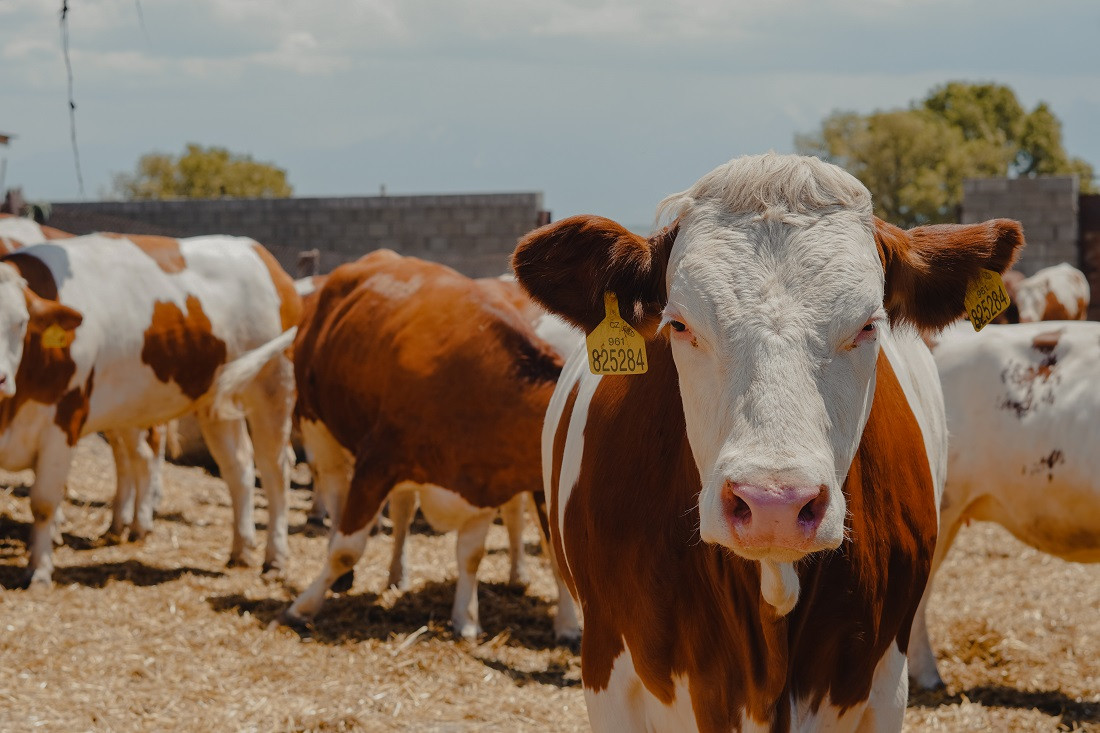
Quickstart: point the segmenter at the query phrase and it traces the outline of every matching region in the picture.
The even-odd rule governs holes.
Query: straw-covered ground
[[[293,497],[290,580],[286,585],[261,581],[257,568],[225,569],[231,515],[224,485],[198,468],[167,467],[165,496],[154,534],[141,545],[101,546],[96,539],[108,524],[114,467],[104,443],[94,437],[82,443],[70,478],[63,546],[57,549],[56,588],[39,591],[12,590],[22,570],[30,517],[26,495],[31,473],[0,474],[0,657],[0,730],[259,730],[574,731],[587,729],[577,656],[554,645],[550,628],[553,588],[544,558],[532,557],[532,586],[526,591],[508,586],[505,534],[499,526],[490,533],[490,552],[482,568],[481,609],[486,635],[478,645],[453,640],[447,626],[453,591],[453,537],[421,532],[411,537],[412,590],[403,595],[382,588],[391,540],[384,533],[370,543],[351,594],[330,599],[309,638],[271,623],[296,592],[312,579],[323,553],[325,540],[301,531],[309,494],[297,489]],[[1100,730],[1100,566],[1072,565],[1035,553],[992,526],[975,526],[963,532],[938,585],[931,623],[947,691],[913,697],[906,721],[911,730]],[[532,530],[528,553],[539,552]],[[261,493],[257,522],[265,521]]]

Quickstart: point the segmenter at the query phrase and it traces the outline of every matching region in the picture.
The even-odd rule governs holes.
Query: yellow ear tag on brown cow
[[[41,338],[41,345],[45,348],[64,348],[70,345],[74,336],[73,332],[65,329],[57,324],[52,324],[43,331]]]
[[[994,271],[982,269],[979,274],[969,285],[964,298],[964,304],[974,330],[979,331],[1000,314],[1006,310],[1010,303],[1009,297],[1000,274]]]
[[[648,367],[646,359],[645,340],[637,331],[621,318],[617,298],[613,292],[608,291],[604,293],[605,318],[586,338],[590,371],[596,375],[619,374],[644,374]]]

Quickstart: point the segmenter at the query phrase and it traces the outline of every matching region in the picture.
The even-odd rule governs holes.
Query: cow
[[[1052,320],[1086,320],[1090,298],[1090,286],[1084,274],[1068,263],[1062,263],[1039,270],[1028,278],[1015,269],[1005,274],[1004,282],[1011,301],[1010,308],[995,322],[1000,323],[1027,323]]]
[[[164,463],[167,431],[165,426],[155,426],[147,430],[129,429],[121,431],[104,431],[104,436],[111,447],[116,466],[116,495],[112,525],[103,537],[110,542],[124,540],[125,530],[132,522],[138,480],[147,479],[149,500],[155,510],[162,493],[162,468]],[[0,255],[7,254],[28,245],[45,241],[70,238],[75,235],[47,226],[42,226],[32,219],[0,213]],[[60,545],[61,506],[56,513],[54,543]]]
[[[941,502],[941,529],[932,568],[932,578],[947,555],[960,527],[972,520],[996,522],[1030,546],[1069,561],[1100,562],[1100,484],[1095,459],[1100,420],[1100,323],[1064,321],[1010,325],[990,325],[977,334],[966,323],[945,331],[933,351],[945,398],[949,440],[948,478]],[[931,584],[916,618],[909,654],[911,678],[921,689],[943,686],[928,638],[924,615]]]
[[[287,557],[286,496],[288,473],[284,451],[293,401],[292,368],[287,358],[274,360],[255,380],[240,387],[239,401],[249,410],[250,442],[242,419],[227,419],[202,408],[223,365],[249,350],[267,344],[299,319],[300,301],[289,278],[266,249],[250,239],[220,236],[184,238],[99,234],[29,245],[0,259],[0,465],[9,470],[35,469],[30,503],[34,519],[26,583],[49,584],[53,569],[50,536],[75,444],[83,435],[107,430],[121,436],[135,479],[135,497],[116,497],[112,530],[142,537],[153,525],[148,476],[155,463],[149,442],[137,439],[143,429],[198,407],[204,435],[230,491],[235,516],[230,564],[246,564],[255,536],[251,500],[254,482],[253,447],[271,513],[263,570],[276,575],[284,571]],[[128,506],[134,507],[132,520],[124,515]]]
[[[401,586],[404,582],[403,538],[418,497],[425,518],[439,530],[457,529],[458,578],[452,616],[455,635],[469,640],[481,633],[477,599],[477,570],[484,551],[484,539],[499,506],[515,512],[527,493],[540,485],[539,436],[542,419],[562,363],[558,355],[535,335],[529,322],[497,284],[478,283],[444,266],[381,250],[333,270],[314,303],[308,304],[293,349],[302,433],[316,473],[315,487],[333,516],[327,560],[315,580],[283,614],[289,625],[306,624],[321,609],[327,590],[353,567],[364,551],[370,524],[389,498],[396,551],[389,582]],[[564,640],[580,634],[572,606],[565,592],[554,626]]]
[[[967,226],[929,226],[904,231],[873,218],[870,193],[852,175],[815,158],[770,154],[733,159],[661,203],[659,214],[673,222],[647,239],[602,216],[573,216],[522,238],[512,258],[518,280],[540,304],[589,333],[605,318],[605,301],[617,299],[619,315],[644,338],[645,374],[597,376],[580,352],[567,361],[546,415],[542,449],[554,556],[584,618],[580,671],[593,730],[898,730],[906,703],[906,650],[910,626],[929,572],[937,533],[937,502],[947,465],[942,399],[930,354],[911,326],[941,327],[961,314],[966,287],[985,268],[1004,272],[1023,238],[1018,223],[1002,220]]]

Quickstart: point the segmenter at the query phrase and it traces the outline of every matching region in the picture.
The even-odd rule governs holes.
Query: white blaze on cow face
[[[727,547],[744,558],[763,561],[777,609],[785,613],[797,601],[797,576],[788,565],[810,553],[839,547],[844,535],[845,500],[841,488],[859,444],[874,392],[879,330],[888,329],[883,303],[884,273],[872,233],[869,194],[853,177],[817,161],[812,182],[795,181],[790,189],[729,191],[743,180],[791,180],[719,168],[688,191],[669,198],[663,206],[681,218],[666,274],[668,298],[662,321],[668,324],[684,407],[687,434],[700,474],[699,520],[702,540]]]
[[[24,342],[30,317],[25,293],[26,283],[16,270],[8,264],[0,263],[0,396],[10,397],[15,394],[15,379],[17,370],[23,355]]]

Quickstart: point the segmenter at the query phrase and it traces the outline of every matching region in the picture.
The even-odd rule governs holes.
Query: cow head
[[[610,220],[588,216],[574,217],[535,231],[520,241],[513,260],[520,282],[548,308],[590,332],[603,318],[603,291],[615,291],[623,316],[650,338],[669,338],[678,375],[688,439],[700,474],[699,525],[701,538],[762,564],[765,598],[785,613],[798,598],[793,563],[810,553],[839,547],[844,536],[846,503],[842,488],[860,441],[874,394],[879,343],[899,321],[923,328],[941,328],[962,313],[965,289],[981,268],[1004,271],[1023,239],[1018,224],[1002,220],[969,226],[933,226],[904,231],[873,218],[869,191],[843,170],[814,158],[768,155],[736,159],[712,171],[686,191],[667,198],[660,206],[676,223],[650,239],[637,236]]]
[[[16,390],[16,376],[26,347],[53,349],[72,340],[72,332],[82,323],[82,315],[77,311],[55,301],[41,298],[29,289],[26,282],[15,268],[5,262],[0,262],[0,397],[12,397]]]

